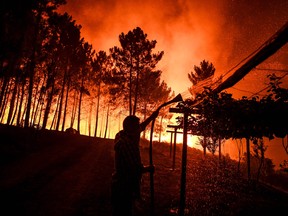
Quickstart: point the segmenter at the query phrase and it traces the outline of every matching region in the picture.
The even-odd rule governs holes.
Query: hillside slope
[[[0,149],[0,194],[1,204],[0,215],[43,216],[107,216],[111,215],[110,196],[110,186],[114,160],[113,140],[74,135],[53,131],[39,131],[0,125],[1,140]],[[237,164],[227,158],[219,164],[218,158],[210,155],[204,158],[201,151],[188,147],[186,198],[186,208],[187,215],[259,215],[276,214],[287,211],[288,195],[262,185],[249,183],[237,171]],[[155,187],[155,215],[163,216],[170,215],[177,215],[180,194],[181,166],[181,145],[177,146],[176,153],[175,167],[173,171],[169,147],[167,144],[153,143],[153,157],[156,170],[154,175]],[[149,215],[150,200],[149,185],[149,176],[144,174],[142,184],[142,201],[137,203],[138,215]],[[148,165],[148,142],[141,142],[142,161]]]

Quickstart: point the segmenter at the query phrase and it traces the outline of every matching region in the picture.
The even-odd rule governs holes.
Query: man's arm
[[[141,131],[145,130],[146,126],[153,120],[156,119],[159,113],[159,110],[161,109],[157,108],[157,110],[152,113],[151,116],[150,116],[144,121],[140,124],[141,128]]]

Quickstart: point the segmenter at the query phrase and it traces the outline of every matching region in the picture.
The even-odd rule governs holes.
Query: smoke
[[[187,74],[193,70],[194,65],[199,65],[202,60],[207,60],[213,63],[216,69],[216,75],[220,75],[224,73],[256,49],[281,27],[288,19],[287,13],[288,9],[288,1],[274,0],[275,1],[255,0],[220,0],[216,1],[212,0],[148,0],[144,1],[136,0],[124,0],[120,1],[114,0],[68,0],[66,5],[59,9],[63,12],[66,11],[82,26],[82,35],[89,43],[93,44],[94,49],[98,51],[102,50],[107,51],[115,45],[119,46],[118,35],[123,32],[126,33],[139,25],[148,36],[148,40],[157,40],[156,51],[164,51],[164,56],[159,64],[159,68],[163,71],[162,76],[167,83],[177,94],[186,91],[191,84],[188,78]]]

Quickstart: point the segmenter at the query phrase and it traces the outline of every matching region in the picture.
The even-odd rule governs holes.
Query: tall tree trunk
[[[62,127],[62,131],[64,131],[66,122],[66,117],[67,113],[68,103],[70,84],[70,80],[68,77],[67,83],[68,81],[67,85],[65,98],[65,102],[64,111],[63,118]]]
[[[18,84],[17,85],[18,81],[18,80],[17,76],[14,80],[14,85],[11,98],[10,102],[10,106],[7,118],[7,124],[10,125],[11,123],[13,113],[15,105],[15,101],[17,92]]]
[[[48,118],[50,113],[50,110],[53,98],[54,87],[54,83],[53,82],[52,87],[50,93],[48,93],[48,96],[45,110],[43,120],[42,128],[45,129],[47,125]]]
[[[34,71],[36,66],[36,62],[35,55],[36,50],[35,46],[37,45],[34,45],[33,53],[32,53],[30,66],[29,69],[29,80],[28,97],[27,106],[25,120],[24,127],[29,127],[30,121],[30,115],[32,100],[33,95],[34,77]]]
[[[36,21],[35,28],[33,36],[32,34],[33,39],[32,41],[34,42],[30,59],[29,72],[28,70],[29,77],[29,81],[28,96],[26,113],[24,127],[29,127],[30,115],[32,100],[33,95],[34,79],[36,63],[37,40],[39,32],[40,23],[42,16],[42,12],[39,11],[37,16]]]
[[[99,137],[102,137],[102,133],[104,121],[104,117],[102,115],[100,129],[100,133]]]
[[[21,91],[20,101],[18,110],[19,110],[18,112],[16,124],[18,126],[20,126],[21,115],[22,111],[22,106],[24,98],[25,90],[25,80],[22,80]]]
[[[88,132],[89,138],[91,135],[91,123],[92,113],[93,103],[93,99],[91,99],[89,112],[88,119]]]
[[[106,116],[106,123],[104,137],[105,139],[107,135],[108,126],[109,116],[109,103],[108,106]]]
[[[28,98],[25,98],[24,107],[22,115],[21,113],[20,122],[20,126],[23,127],[24,127],[25,121],[26,112],[27,108]]]
[[[56,129],[56,120],[58,112],[59,106],[59,100],[60,102],[59,96],[56,103],[56,108],[54,113],[52,122],[50,126],[50,130],[54,129],[52,128]]]
[[[100,100],[100,96],[101,84],[99,81],[97,92],[97,102],[96,113],[96,117],[95,128],[94,137],[97,137],[98,127],[99,112]]]
[[[78,102],[77,97],[77,92],[75,89],[74,94],[74,99],[72,109],[71,118],[70,127],[73,128],[75,120],[77,107],[77,100]]]
[[[42,90],[45,82],[45,78],[44,78],[41,86],[40,85],[40,81],[41,81],[40,79],[37,86],[40,86],[40,87],[37,87],[37,91],[35,95],[39,95],[39,96],[38,100],[34,99],[34,102],[32,114],[32,123],[35,125],[37,125],[37,123],[35,123],[37,118],[39,108],[41,101],[42,103],[43,94],[44,94]]]
[[[42,112],[44,104],[44,99],[45,99],[43,96],[43,102],[41,102],[40,107],[40,112],[37,123],[38,127],[40,127],[41,120],[43,111]]]
[[[68,68],[66,66],[65,72],[63,78],[63,82],[61,90],[60,97],[58,116],[57,121],[56,128],[57,132],[59,130],[61,118],[62,112],[63,101],[65,88],[67,76],[68,71],[67,73]]]
[[[8,105],[9,92],[11,92],[12,85],[10,80],[5,90],[4,97],[2,103],[1,111],[0,112],[1,122],[3,122],[3,119],[5,115],[7,105]]]
[[[35,90],[36,88],[35,92],[32,103],[31,102],[32,110],[30,114],[31,118],[30,116],[31,121],[30,122],[30,126],[34,125],[34,118],[37,104],[39,101],[39,97],[37,101],[37,97],[39,94],[40,88],[39,90],[40,82],[40,78],[38,82],[37,80],[37,84],[34,80],[35,87],[36,85]]]
[[[34,126],[36,124],[37,126],[37,123],[34,122],[36,122],[39,111],[39,108],[42,102],[42,100],[43,94],[41,90],[40,93],[39,98],[36,105],[35,111],[33,115],[33,120]]]
[[[78,118],[77,129],[79,132],[80,134],[80,129],[81,113],[81,106],[83,94],[84,84],[84,80],[82,77],[80,92],[79,100],[78,109]]]
[[[17,87],[18,85],[17,89],[17,93],[16,100],[15,109],[11,122],[12,126],[13,124],[13,123],[18,112],[18,106],[19,102],[20,98],[19,100],[20,95],[19,97],[20,92],[19,94],[20,90],[19,92],[20,88],[19,90],[20,87],[18,82]]]
[[[9,76],[5,76],[4,74],[3,79],[3,80],[0,93],[0,108],[1,110],[4,103],[5,94],[6,90],[8,87],[10,81],[10,77]],[[2,115],[0,112],[0,116]]]

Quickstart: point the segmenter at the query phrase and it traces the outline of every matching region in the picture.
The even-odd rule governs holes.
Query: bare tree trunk
[[[106,123],[104,137],[105,139],[107,135],[108,126],[109,116],[109,103],[108,106],[106,116]]]
[[[0,107],[1,111],[4,104],[5,94],[7,93],[8,85],[9,87],[10,77],[8,76],[4,76],[1,88],[0,97]],[[2,114],[2,112],[0,112],[0,117]]]
[[[58,116],[57,121],[56,128],[57,132],[59,130],[61,118],[62,112],[63,101],[65,88],[67,76],[68,71],[67,73],[68,68],[66,66],[65,74],[64,72],[63,82],[61,90],[60,97]]]
[[[38,80],[36,84],[34,81],[34,83],[36,87],[35,97],[33,97],[33,105],[31,105],[32,107],[32,111],[30,115],[31,115],[31,122],[30,124],[31,126],[34,125],[34,118],[35,120],[34,116],[35,118],[36,107],[39,101],[40,97],[39,92],[41,89],[40,87],[39,89],[40,83],[40,78],[39,81]],[[38,95],[39,95],[38,101],[37,99],[36,99]]]
[[[50,110],[52,102],[54,89],[54,83],[53,81],[52,87],[50,93],[48,93],[48,96],[45,110],[43,120],[42,128],[45,129],[47,125],[48,118],[50,113]]]
[[[42,102],[44,93],[43,92],[42,90],[45,82],[45,78],[44,78],[41,86],[37,92],[38,95],[39,93],[39,99],[38,97],[37,103],[35,107],[35,110],[33,110],[33,119],[32,121],[34,125],[37,119],[39,107]],[[40,87],[40,83],[39,81],[39,85]],[[37,123],[35,124],[39,126]]]
[[[97,102],[96,113],[96,117],[95,128],[94,137],[98,136],[97,135],[98,127],[99,111],[100,101],[100,97],[101,83],[99,83],[97,93]]]
[[[29,81],[28,98],[28,100],[26,114],[25,120],[24,127],[28,127],[29,125],[30,114],[32,99],[33,88],[34,82],[33,84],[34,76],[34,71],[35,65],[34,65],[35,63],[33,62],[33,66],[32,64],[29,74],[30,72]]]
[[[24,126],[25,119],[27,108],[28,98],[25,99],[25,103],[24,107],[23,112],[20,118],[20,124],[23,128]]]
[[[103,129],[104,119],[102,115],[100,129],[100,133],[99,137],[102,137],[102,131]]]
[[[20,126],[20,122],[22,109],[22,104],[24,99],[25,87],[25,82],[26,81],[22,80],[21,93],[19,106],[18,111],[19,109],[16,124],[18,126]]]
[[[18,86],[17,81],[18,83],[17,76],[14,80],[14,85],[11,98],[10,101],[10,106],[7,118],[7,124],[10,125],[11,123],[13,113],[15,105],[15,102],[17,90]]]
[[[64,131],[66,121],[66,117],[67,113],[68,103],[70,84],[70,79],[68,79],[67,87],[66,89],[65,104],[64,109],[63,120],[62,127],[62,131]]]
[[[25,120],[24,127],[29,127],[30,115],[32,101],[34,84],[34,79],[36,63],[36,53],[37,39],[39,32],[39,27],[42,16],[42,12],[38,12],[37,18],[36,21],[36,25],[33,36],[33,41],[34,41],[33,45],[32,52],[30,59],[29,72],[28,70],[29,78],[29,84],[28,93],[27,106]]]
[[[36,108],[33,116],[33,122],[35,125],[35,121],[36,122],[39,111],[39,108],[42,102],[41,103],[43,95],[40,91],[40,93],[39,98],[37,102]],[[39,126],[40,125],[36,124],[37,125]],[[41,110],[40,111],[41,113]]]
[[[17,89],[17,93],[16,100],[15,109],[11,122],[12,126],[13,124],[13,123],[18,112],[19,97],[19,93],[20,95],[19,91],[20,93],[19,88],[20,88],[18,83],[17,87],[18,85]]]
[[[84,79],[82,78],[81,86],[80,91],[79,101],[78,108],[78,116],[77,129],[79,132],[80,134],[80,129],[81,113],[81,106],[83,94],[83,90],[82,90],[84,87]]]
[[[40,126],[41,120],[43,112],[43,108],[45,99],[45,96],[42,96],[43,98],[41,103],[40,104],[39,114],[37,124],[39,128]]]
[[[77,97],[77,92],[75,89],[74,94],[74,99],[72,109],[71,118],[70,127],[73,128],[75,120],[76,113],[77,107],[77,100],[78,102]]]
[[[50,126],[50,130],[54,129],[52,128],[56,129],[56,120],[58,112],[59,104],[59,100],[60,102],[59,96],[57,99],[55,112],[54,113],[52,122]]]
[[[90,108],[88,118],[88,135],[91,136],[91,123],[92,113],[93,103],[93,99],[91,99],[90,106]]]
[[[12,87],[11,80],[8,84],[6,89],[5,90],[4,96],[3,98],[2,105],[0,113],[1,115],[0,114],[1,118],[1,122],[3,122],[3,119],[5,115],[6,109],[8,103],[9,93],[11,90]]]

